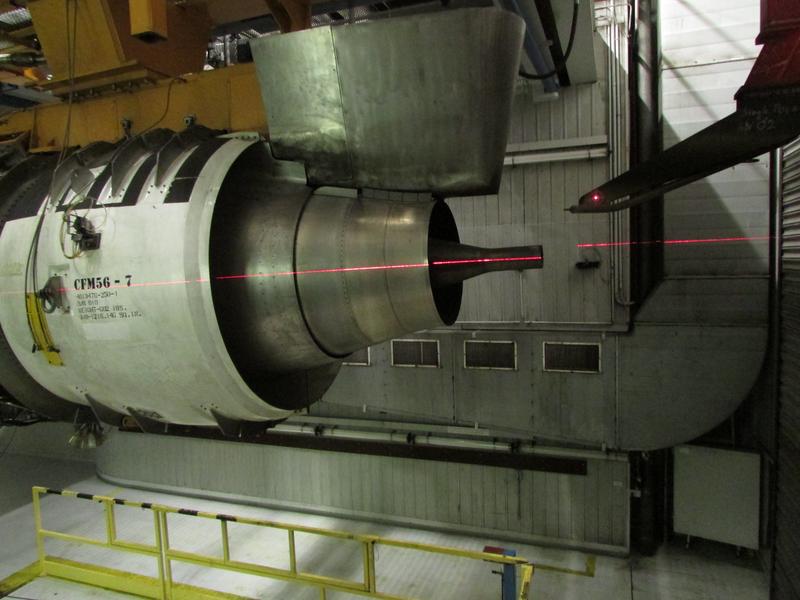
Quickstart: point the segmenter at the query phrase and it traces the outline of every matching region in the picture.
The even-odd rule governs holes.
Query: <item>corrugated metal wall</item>
[[[777,494],[775,522],[775,543],[773,561],[773,599],[788,600],[800,597],[800,491],[800,139],[785,149],[783,162],[782,235],[781,259],[782,277],[781,309],[780,382],[778,440]]]
[[[544,246],[546,269],[521,273],[494,273],[465,283],[464,305],[459,320],[463,323],[500,323],[513,324],[532,323],[540,327],[547,323],[611,323],[613,317],[610,287],[610,263],[604,259],[599,269],[579,270],[573,266],[581,256],[576,244],[609,241],[609,217],[605,215],[575,215],[564,211],[584,193],[609,178],[608,158],[600,158],[506,166],[498,195],[448,200],[465,243],[486,246],[540,244]],[[539,83],[520,82],[515,99],[511,128],[510,147],[548,148],[550,152],[607,136],[608,93],[605,62],[607,47],[598,39],[596,53],[601,59],[599,82],[562,89],[557,100],[542,97]]]
[[[758,52],[754,42],[759,30],[759,0],[661,0],[663,69],[662,73],[664,145],[668,147],[735,111],[734,94],[744,82]],[[768,270],[768,158],[762,157],[758,163],[738,165],[670,193],[666,195],[664,234],[666,240],[692,240],[713,238],[756,237],[761,239],[739,243],[675,244],[665,246],[665,272],[667,276],[766,274]]]
[[[628,548],[628,463],[625,455],[589,453],[586,476],[523,471],[481,466],[340,453],[130,433],[115,433],[99,451],[98,470],[101,477],[167,489],[181,489],[181,493],[234,494],[238,500],[375,520],[483,535],[490,539],[507,539],[622,552]]]

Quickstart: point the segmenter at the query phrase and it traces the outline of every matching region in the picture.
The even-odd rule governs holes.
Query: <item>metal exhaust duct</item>
[[[270,139],[275,157],[305,163],[310,184],[425,192],[444,197],[497,193],[507,144],[512,97],[519,67],[524,28],[523,19],[509,12],[491,7],[462,9],[318,28],[252,40],[251,46],[270,128]]]

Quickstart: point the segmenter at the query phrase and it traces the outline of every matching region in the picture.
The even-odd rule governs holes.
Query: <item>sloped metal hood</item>
[[[517,16],[494,7],[465,9],[318,28],[256,39],[251,44],[268,118],[271,145],[276,158],[304,162],[310,185],[332,185],[433,193],[442,196],[461,196],[496,193],[499,185],[508,134],[511,104],[520,58],[525,23]]]

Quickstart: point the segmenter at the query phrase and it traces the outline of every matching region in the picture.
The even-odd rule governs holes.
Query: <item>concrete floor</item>
[[[687,550],[679,542],[662,547],[656,556],[626,559],[598,556],[595,577],[583,577],[544,571],[536,572],[531,597],[537,600],[573,599],[614,600],[767,600],[767,582],[754,557],[737,557],[732,547],[699,541]],[[91,462],[66,461],[14,454],[3,455],[0,443],[0,581],[36,559],[30,489],[35,484],[219,512],[249,516],[479,550],[496,541],[238,505],[117,487],[97,479]],[[489,564],[457,559],[440,559],[386,548],[378,554],[379,585],[383,591],[439,600],[488,599],[499,598],[499,579]],[[257,598],[303,600],[320,597],[313,589],[178,565],[174,570],[177,580]],[[328,541],[298,536],[298,555],[301,567],[322,574],[359,578],[361,557],[356,547],[342,547]],[[99,537],[103,529],[102,514],[94,503],[51,496],[43,500],[44,523],[54,529]],[[231,526],[232,557],[280,566],[287,561],[284,540]],[[150,558],[73,545],[48,541],[47,553],[147,574],[155,574]],[[124,598],[129,596],[50,579],[38,579],[8,596],[15,599]],[[173,547],[211,552],[218,548],[218,523],[199,523],[192,517],[177,516],[169,521]],[[587,554],[517,544],[518,553],[535,562],[577,569],[584,568]],[[125,509],[118,512],[120,538],[152,541],[152,516],[137,509]],[[329,594],[330,598],[354,597],[341,594]]]

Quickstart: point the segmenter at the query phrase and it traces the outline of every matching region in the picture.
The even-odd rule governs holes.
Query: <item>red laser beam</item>
[[[751,241],[758,241],[769,240],[771,236],[753,236],[749,237],[702,238],[696,239],[651,240],[649,241],[631,241],[611,242],[589,243],[582,243],[576,244],[576,248],[589,248],[612,247],[643,245],[654,245],[659,244],[668,245],[699,244],[722,243],[733,243]]]
[[[543,260],[543,256],[524,256],[522,257],[507,257],[493,258],[471,259],[459,259],[451,260],[431,261],[430,266],[454,265],[467,264],[507,262],[528,261],[539,261]]]
[[[214,278],[217,280],[244,279],[262,277],[293,276],[301,276],[317,274],[394,270],[431,267],[464,264],[479,264],[516,261],[539,261],[544,258],[540,256],[526,256],[522,257],[513,257],[470,259],[451,260],[431,261],[431,262],[384,265],[346,267],[267,273],[244,274],[219,276]]]
[[[302,276],[316,274],[404,269],[470,264],[480,264],[502,262],[533,261],[543,261],[543,256],[513,257],[443,260],[426,263],[416,263],[346,267],[293,271],[217,276],[214,280],[232,280],[254,278],[263,278],[285,276]],[[680,245],[722,243],[732,243],[769,240],[771,236],[752,236],[748,237],[729,237],[661,240],[584,243],[575,244],[577,248],[595,248],[661,244],[666,245]],[[209,283],[208,279],[199,278],[192,280],[180,280],[149,282],[134,282],[130,284],[113,285],[106,289],[116,289],[186,285],[194,283]],[[0,296],[23,294],[23,292],[10,291],[2,291]],[[65,288],[59,291],[66,292],[89,291]]]
[[[430,261],[431,262],[346,267],[275,272],[216,276],[214,279],[219,281],[288,276],[300,276],[320,274],[394,270],[443,266],[452,265],[496,263],[503,262],[534,261],[543,261],[543,256],[524,256],[520,257],[508,257]],[[198,278],[191,280],[178,280],[147,282],[132,282],[130,285],[126,284],[112,285],[107,288],[97,288],[101,291],[105,289],[121,289],[185,285],[196,283],[209,283],[209,279]],[[96,290],[81,290],[70,288],[63,288],[58,290],[63,293],[78,292],[87,292]],[[1,292],[0,295],[12,295],[20,294],[24,292]]]
[[[262,277],[295,276],[315,274],[353,272],[417,268],[426,267],[429,263],[412,263],[408,264],[381,265],[316,269],[297,271],[292,271],[269,273],[244,274],[219,276],[214,278],[217,280],[244,279]]]

